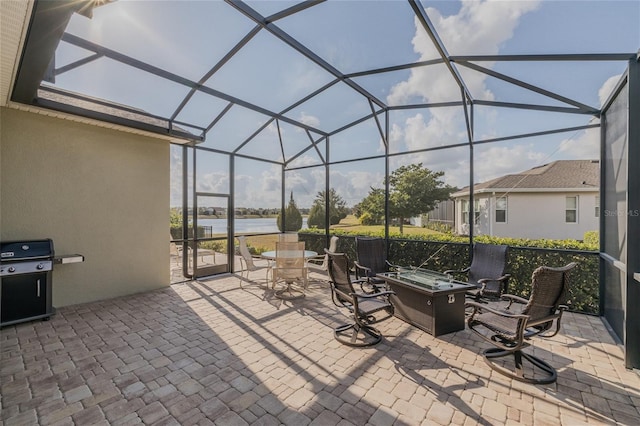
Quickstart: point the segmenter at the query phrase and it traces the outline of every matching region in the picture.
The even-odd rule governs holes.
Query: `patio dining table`
[[[266,251],[262,253],[261,254],[261,258],[262,257],[269,260],[275,260],[276,258],[276,251],[274,250],[272,251]],[[307,259],[315,257],[319,254],[316,251],[306,250],[304,252],[304,258]]]
[[[299,298],[304,297],[304,292],[301,290],[295,290],[290,286],[294,280],[286,278],[286,288],[276,291],[276,297],[283,299],[295,299]],[[272,251],[268,251],[261,253],[261,257],[269,260],[275,262],[276,260],[276,250]],[[304,254],[303,254],[305,261],[318,255],[317,252],[309,250],[304,250]],[[306,266],[305,264],[304,281],[304,287],[306,287]],[[274,286],[275,284],[276,278],[274,269],[272,269],[272,274],[274,281]]]

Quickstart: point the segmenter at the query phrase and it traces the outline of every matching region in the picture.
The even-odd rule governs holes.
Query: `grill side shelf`
[[[70,255],[65,255],[55,256],[54,259],[54,264],[59,265],[57,264],[62,264],[79,263],[84,262],[84,256],[79,254],[68,254]]]

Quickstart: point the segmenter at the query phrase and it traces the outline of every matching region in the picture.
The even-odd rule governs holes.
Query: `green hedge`
[[[178,240],[182,239],[182,234],[183,230],[181,225],[171,225],[170,230],[171,238],[174,240]],[[206,228],[202,226],[198,226],[198,238],[204,238],[208,237]],[[188,238],[193,238],[193,228],[191,225],[188,229]]]
[[[525,297],[529,296],[532,272],[539,266],[563,266],[571,262],[576,262],[578,266],[571,272],[569,304],[572,311],[590,314],[599,314],[599,256],[597,251],[597,243],[585,243],[574,240],[536,240],[479,236],[475,238],[476,242],[495,244],[504,244],[509,246],[507,272],[511,274],[508,286],[509,293]],[[421,238],[420,236],[402,237],[398,235],[390,236],[389,249],[389,259],[391,263],[408,266],[417,266],[424,262],[424,268],[440,271],[451,269],[459,270],[469,265],[470,256],[468,238],[442,234]],[[327,243],[324,233],[313,230],[304,230],[299,232],[300,241],[305,241],[307,249],[322,253]],[[333,234],[339,236],[338,251],[346,253],[350,259],[356,259],[355,246],[355,235],[344,232],[336,232]],[[380,233],[368,235],[381,237]]]

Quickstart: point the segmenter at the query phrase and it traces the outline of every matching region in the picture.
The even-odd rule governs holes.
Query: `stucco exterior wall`
[[[169,282],[168,210],[169,190],[169,143],[162,140],[6,108],[0,108],[0,192],[2,200],[0,207],[0,237],[3,241],[30,239],[53,238],[56,255],[79,253],[85,256],[85,263],[55,265],[53,275],[53,306],[57,307],[125,295],[167,286]]]
[[[570,239],[583,240],[585,232],[599,230],[599,218],[595,216],[595,212],[597,191],[589,192],[526,193],[514,193],[508,195],[507,223],[495,223],[495,197],[487,194],[476,194],[475,198],[478,202],[480,209],[480,215],[474,230],[475,235],[491,235],[501,237],[540,239]],[[565,223],[566,196],[578,196],[578,223]],[[462,208],[461,201],[457,200],[458,206],[456,217],[457,233],[468,234],[468,225],[462,225]]]

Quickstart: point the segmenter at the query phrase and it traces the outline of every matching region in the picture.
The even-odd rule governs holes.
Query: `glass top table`
[[[396,281],[405,284],[409,284],[427,290],[435,291],[442,290],[465,290],[471,287],[469,284],[455,280],[449,275],[438,272],[425,269],[415,268],[400,268],[396,271],[383,273],[377,275],[388,281]]]
[[[266,258],[264,259],[275,260],[276,258],[276,252],[277,251],[274,250],[270,251],[266,251],[261,253],[261,257]],[[317,252],[309,250],[305,250],[304,253],[304,258],[307,259],[314,257],[315,257],[319,254]]]

